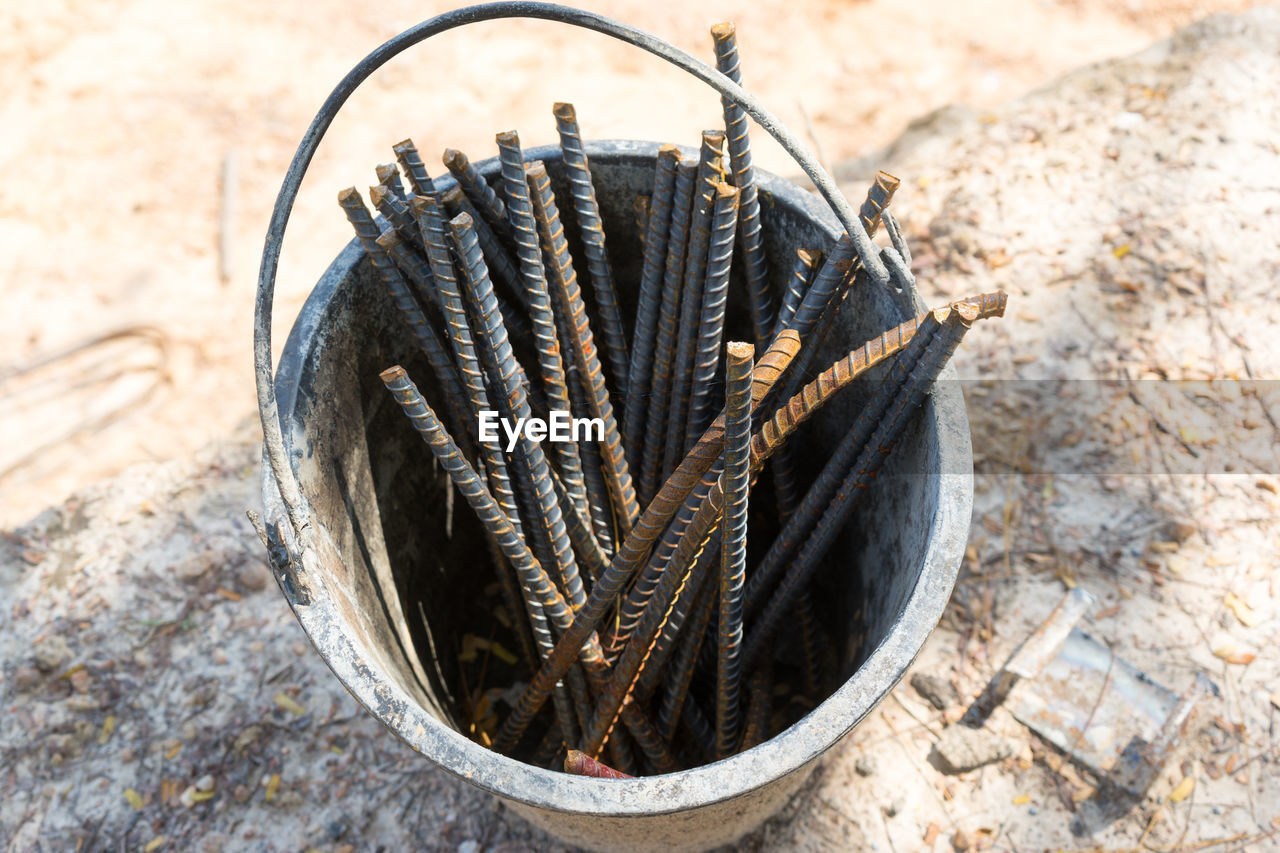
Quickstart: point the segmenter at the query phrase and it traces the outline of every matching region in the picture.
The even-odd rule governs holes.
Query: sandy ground
[[[948,613],[914,667],[953,684],[956,700],[934,709],[905,681],[828,760],[785,814],[744,841],[747,850],[1277,850],[1280,581],[1274,382],[1280,368],[1271,283],[1280,269],[1276,110],[1256,93],[1280,88],[1280,18],[1274,10],[1212,20],[1131,59],[1085,68],[1024,98],[1007,99],[1087,61],[1136,49],[1204,9],[1178,6],[991,5],[965,14],[925,5],[910,13],[861,4],[772,22],[757,89],[793,125],[796,84],[830,70],[830,86],[803,86],[815,134],[854,198],[878,165],[907,179],[894,204],[912,239],[916,272],[926,302],[1002,286],[1013,295],[1009,318],[974,331],[958,358],[974,425],[977,493],[969,554]],[[239,512],[257,501],[253,426],[248,352],[250,288],[260,234],[281,172],[308,114],[334,79],[369,45],[412,20],[342,21],[340,46],[295,14],[253,24],[248,7],[159,12],[144,5],[53,9],[3,37],[26,53],[5,113],[17,131],[0,142],[11,177],[2,197],[10,257],[0,361],[19,367],[117,329],[147,328],[7,380],[1,522],[13,528],[0,543],[3,785],[0,834],[10,849],[366,849],[517,850],[554,844],[473,790],[424,764],[355,705],[306,643],[261,563],[260,547]],[[1073,585],[1100,597],[1085,626],[1117,654],[1179,693],[1204,672],[1217,684],[1146,799],[1105,819],[1097,781],[1006,715],[990,722],[1012,756],[955,776],[930,761],[936,743],[1018,643]],[[425,119],[399,120],[389,99],[423,89],[427,65],[397,67],[340,128],[304,194],[286,249],[280,315],[289,318],[344,235],[331,199],[406,133],[485,151],[495,124],[519,122],[532,142],[551,137],[545,105],[568,96],[609,135],[689,138],[715,115],[714,100],[668,79],[700,119],[683,127],[684,101],[652,102],[653,74],[601,44],[593,55],[534,54],[517,26],[506,43],[523,64],[556,75],[527,118],[514,98],[490,115],[471,114],[459,93],[439,94],[459,118],[446,136]],[[230,149],[239,159],[235,274],[223,285],[217,275],[218,168]],[[702,52],[702,31],[725,10],[670,15],[637,5],[616,13]],[[63,442],[48,407],[79,424],[155,387],[127,418]],[[142,465],[60,502],[60,495],[142,458],[181,456],[233,432],[237,438],[185,461]],[[854,56],[844,34],[892,19],[907,51],[876,38]],[[649,113],[641,129],[600,91],[625,85]],[[477,73],[471,98],[495,106],[499,81]],[[895,135],[925,111],[957,99],[975,106],[932,114]],[[882,86],[839,69],[886,70]],[[587,84],[564,68],[610,68]],[[136,144],[139,137],[174,140],[172,150]],[[1055,33],[1047,45],[1018,37],[1030,31]],[[745,52],[753,18],[737,14]],[[71,202],[51,207],[46,186]],[[26,463],[23,451],[54,445]]]
[[[393,1],[365,9],[338,2],[261,4],[199,0],[178,6],[149,0],[67,1],[11,7],[0,16],[0,71],[7,83],[1,102],[0,252],[8,260],[0,284],[0,523],[15,524],[79,488],[137,461],[182,457],[228,431],[254,409],[250,347],[251,305],[262,236],[284,170],[314,110],[349,67],[384,39],[448,4]],[[700,56],[710,57],[708,26],[726,18],[738,22],[746,83],[794,130],[807,134],[826,161],[833,163],[880,148],[917,116],[951,102],[991,107],[1087,62],[1135,51],[1204,13],[1246,5],[1235,0],[1026,3],[1002,0],[974,3],[798,2],[656,4],[630,1],[587,5],[649,30]],[[311,284],[350,236],[332,200],[338,188],[373,183],[371,164],[391,160],[390,144],[411,135],[427,153],[456,146],[479,158],[493,154],[492,133],[516,126],[528,144],[552,140],[551,102],[574,101],[588,137],[689,141],[718,121],[718,99],[693,79],[606,38],[546,23],[507,22],[454,33],[398,59],[355,95],[332,128],[305,182],[285,244],[278,290],[276,351]],[[759,142],[756,164],[784,174],[795,172],[780,150]],[[225,209],[228,255],[219,257],[220,216]],[[236,175],[224,194],[221,175],[230,158]]]

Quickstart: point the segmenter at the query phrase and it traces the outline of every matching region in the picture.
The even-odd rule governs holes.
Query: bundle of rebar
[[[1005,295],[999,292],[958,300],[887,330],[818,371],[820,354],[836,346],[841,310],[858,288],[914,288],[909,247],[888,207],[899,181],[878,173],[859,211],[863,232],[793,252],[782,292],[771,293],[761,212],[744,111],[726,98],[723,129],[705,130],[695,157],[667,144],[657,153],[652,190],[633,204],[643,252],[638,283],[616,279],[592,174],[572,104],[553,106],[568,191],[557,196],[544,163],[526,157],[515,131],[497,134],[499,175],[490,183],[462,152],[447,148],[442,159],[454,181],[436,185],[412,140],[392,146],[398,164],[378,166],[369,210],[354,187],[339,193],[340,204],[432,373],[434,409],[400,365],[380,376],[482,526],[505,607],[503,620],[521,652],[523,689],[502,718],[490,706],[470,720],[469,735],[495,750],[600,778],[673,771],[729,756],[759,744],[787,722],[784,706],[806,710],[824,699],[836,674],[832,642],[815,611],[810,585],[838,535],[971,324],[1004,313]],[[870,369],[886,361],[885,374],[815,478],[801,480],[788,442],[806,420]],[[735,28],[726,22],[711,29],[718,70],[740,83]],[[729,304],[746,303],[751,340],[725,342]],[[767,518],[776,535],[748,566],[749,519]],[[564,440],[515,425],[557,421],[591,427]],[[798,647],[800,665],[785,683],[776,674],[777,648]],[[474,710],[493,687],[480,678],[466,702]],[[883,226],[890,244],[880,249],[868,239]],[[630,317],[619,294],[636,294]],[[767,462],[766,487],[755,488]]]

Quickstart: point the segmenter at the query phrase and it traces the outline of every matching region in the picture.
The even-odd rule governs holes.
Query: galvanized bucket
[[[446,534],[448,478],[434,466],[377,378],[386,365],[401,363],[417,376],[430,376],[356,241],[347,246],[326,271],[296,319],[274,377],[270,365],[270,311],[280,238],[302,174],[333,112],[367,74],[404,47],[445,29],[485,17],[537,16],[564,19],[557,7],[512,2],[453,13],[418,26],[379,49],[339,86],[305,139],[277,204],[259,283],[256,357],[265,441],[263,492],[272,564],[282,590],[313,644],[355,698],[405,742],[447,771],[493,794],[531,822],[570,843],[597,849],[699,850],[738,839],[778,811],[804,782],[816,759],[848,733],[898,681],[939,619],[951,592],[967,536],[972,502],[972,460],[964,403],[950,367],[872,486],[817,580],[837,636],[841,687],[798,723],[758,747],[713,764],[664,776],[606,781],[547,771],[490,751],[457,731],[459,687],[450,661],[432,652],[437,639],[459,630],[456,602],[479,591],[475,567],[485,560],[481,534],[460,511]],[[587,144],[619,286],[636,281],[640,253],[631,200],[651,187],[658,144],[628,141]],[[815,196],[778,177],[757,171],[767,253],[780,260],[801,247],[828,246],[845,228]],[[822,362],[924,310],[917,293],[855,288]],[[797,460],[803,473],[815,473],[869,393],[874,375],[838,398],[815,418]],[[529,150],[528,157],[544,160],[559,193],[563,178],[558,147]],[[626,27],[576,11],[567,21],[615,35]],[[773,263],[773,288],[782,287],[786,264]],[[486,177],[497,173],[496,160],[476,165]],[[743,94],[723,77],[721,91]],[[767,117],[745,94],[742,101]]]

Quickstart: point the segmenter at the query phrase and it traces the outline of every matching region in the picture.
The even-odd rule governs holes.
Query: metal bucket
[[[534,824],[573,844],[604,849],[700,849],[733,841],[775,813],[804,781],[816,758],[847,734],[897,682],[935,625],[951,592],[967,535],[973,494],[968,426],[960,391],[947,372],[862,502],[817,580],[826,626],[836,631],[842,687],[808,716],[765,744],[721,762],[666,776],[607,782],[544,770],[493,753],[457,732],[458,692],[451,656],[438,654],[460,630],[457,602],[478,594],[486,579],[474,570],[487,560],[479,530],[461,503],[445,536],[447,480],[377,378],[380,369],[401,362],[429,389],[430,372],[354,240],[333,262],[302,309],[280,359],[276,387],[291,464],[310,506],[315,547],[301,552],[300,565],[278,572],[285,594],[311,641],[352,694],[397,735],[443,768],[498,797]],[[657,148],[654,143],[604,142],[587,146],[620,285],[638,280],[639,248],[630,201],[651,184]],[[817,198],[772,175],[758,173],[767,250],[772,259],[786,258],[797,248],[830,245],[841,229]],[[849,292],[855,311],[843,310],[844,327],[830,337],[828,364],[850,347],[921,311],[918,295],[867,288]],[[868,393],[875,376],[845,391],[815,418],[797,457],[803,472],[815,473]],[[289,529],[270,465],[262,482],[268,522]],[[530,149],[529,157],[545,160],[555,183],[562,179],[558,148]],[[773,287],[781,287],[787,265],[775,261]],[[477,165],[483,174],[496,174],[496,161]]]
[[[588,12],[529,2],[501,2],[447,13],[404,32],[370,54],[338,84],[307,132],[281,189],[266,240],[255,314],[256,379],[264,431],[263,491],[269,556],[282,590],[314,646],[355,698],[406,743],[449,772],[493,794],[534,824],[572,844],[599,849],[695,850],[732,842],[777,812],[806,779],[816,760],[861,721],[902,675],[943,613],[962,557],[972,506],[972,458],[963,400],[949,367],[870,487],[816,579],[819,616],[836,639],[840,686],[825,702],[783,732],[759,746],[714,764],[656,777],[605,781],[544,770],[490,751],[460,734],[456,661],[449,650],[461,627],[458,603],[479,594],[488,560],[478,525],[462,505],[451,518],[445,496],[450,486],[377,377],[382,368],[400,362],[431,397],[431,373],[354,240],[331,264],[297,317],[275,374],[271,371],[271,311],[281,239],[303,174],[332,118],[359,84],[395,54],[446,29],[500,17],[542,17],[594,30],[640,47],[696,75],[745,109],[794,156],[837,213],[787,181],[756,170],[773,287],[780,290],[796,248],[828,247],[844,229],[865,241],[859,221],[830,179],[773,116],[733,82],[655,38]],[[623,306],[634,306],[640,254],[631,201],[651,189],[657,144],[605,141],[587,146]],[[820,365],[924,309],[917,294],[873,286],[852,290]],[[815,475],[883,371],[875,371],[836,398],[806,426],[795,455],[801,476]],[[527,151],[545,162],[558,195],[565,192],[558,147]],[[746,317],[730,309],[725,339],[751,339]],[[476,166],[489,177],[498,170],[491,160]]]

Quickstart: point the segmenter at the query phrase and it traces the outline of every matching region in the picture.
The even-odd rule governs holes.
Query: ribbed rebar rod
[[[632,472],[640,472],[639,498],[643,503],[651,497],[653,484],[644,482],[643,469],[644,425],[651,394],[659,312],[662,299],[662,283],[677,171],[680,157],[677,146],[666,144],[659,149],[655,171],[654,187],[648,208],[640,279],[622,427],[624,449]]]
[[[664,469],[667,419],[669,415],[671,382],[678,327],[684,264],[689,235],[689,227],[697,170],[696,162],[678,162],[667,242],[649,390],[649,404],[645,419],[641,469],[641,493],[645,503],[649,501],[670,472]]]
[[[370,188],[370,200],[373,205],[394,228],[401,238],[416,247],[419,242],[419,236],[416,232],[415,224],[404,201],[385,185],[380,184]]]
[[[462,214],[450,221],[449,226],[463,274],[463,283],[477,309],[479,339],[497,361],[504,387],[494,390],[517,423],[531,415],[526,393],[518,378],[515,358],[498,310],[492,286],[472,224],[472,217]],[[548,462],[540,444],[529,437],[527,431],[521,431],[515,454],[516,474],[532,486],[536,496],[536,510],[542,528],[534,533],[547,536],[555,566],[568,598],[575,610],[585,601],[585,594],[563,517],[550,479]]]
[[[772,334],[775,335],[788,325],[794,315],[810,286],[823,257],[823,253],[818,250],[802,249],[796,250],[796,255],[775,323]]]
[[[379,184],[386,186],[401,203],[407,203],[407,198],[405,188],[401,180],[396,164],[388,163],[375,166],[375,173]]]
[[[724,494],[725,507],[722,513],[718,607],[716,717],[716,758],[723,758],[730,754],[737,738],[744,587],[745,582],[751,430],[750,383],[753,349],[747,345],[731,343],[727,347],[726,366],[726,406]]]
[[[703,432],[720,407],[715,399],[716,378],[720,362],[729,289],[730,272],[739,217],[740,190],[723,182],[717,185],[711,224],[711,237],[708,250],[699,324],[692,365],[691,396],[686,434],[689,446]]]
[[[528,298],[519,269],[508,251],[468,197],[456,185],[444,191],[440,197],[451,217],[464,212],[471,216],[484,257],[496,284],[502,285],[506,291],[525,311],[529,310]],[[504,320],[510,321],[504,312]]]
[[[608,766],[575,749],[569,749],[564,760],[564,772],[568,774],[606,779],[618,779],[633,778],[629,774],[623,773]]]
[[[538,645],[545,649],[553,644],[547,620],[538,614],[558,616],[560,622],[567,623],[569,611],[562,597],[513,528],[510,522],[475,471],[466,460],[402,367],[398,365],[383,371],[381,379],[400,405],[439,463],[479,518],[481,525],[516,570],[523,586],[530,590],[541,606],[530,610],[532,628]],[[557,715],[564,725],[566,720],[571,722],[573,713],[567,705],[557,708]],[[586,647],[583,654],[590,654],[590,647]]]
[[[549,408],[573,416],[568,384],[544,267],[536,222],[525,176],[524,160],[517,133],[511,131],[497,135],[505,209],[513,234],[533,330],[535,347]],[[581,459],[577,442],[552,442],[552,447],[568,494],[581,514],[590,519],[592,510],[588,503]],[[575,600],[575,607],[582,602]]]
[[[464,153],[456,149],[448,148],[443,152],[442,161],[466,196],[475,206],[488,225],[492,227],[496,232],[505,236],[509,231],[504,202],[497,193],[479,173]]]
[[[407,138],[393,146],[393,151],[404,173],[414,190],[414,195],[425,195],[434,196],[436,191],[434,183],[426,169],[419,152],[411,139]]]
[[[681,295],[680,317],[671,376],[670,409],[667,418],[663,470],[672,470],[687,450],[693,363],[696,349],[706,275],[706,264],[711,238],[711,227],[717,185],[720,181],[723,164],[724,133],[720,131],[703,131],[690,225],[690,234]]]
[[[548,278],[557,304],[566,321],[575,359],[581,373],[589,416],[603,422],[604,438],[598,443],[603,471],[614,511],[620,537],[626,537],[639,516],[639,508],[628,464],[622,449],[618,426],[604,378],[590,325],[545,165],[536,161],[526,169],[538,227],[553,259]]]
[[[903,259],[908,270],[912,265],[912,256],[907,242],[896,219],[891,212],[884,210],[881,214],[881,220],[886,232],[890,239],[892,245]]]
[[[748,118],[741,106],[732,99],[721,96],[734,185],[742,191],[739,212],[741,227],[740,245],[745,262],[745,274],[756,349],[762,353],[774,334],[775,307],[768,281],[767,259],[765,254],[758,191],[755,181],[750,148]],[[735,83],[741,85],[741,73],[735,27],[730,21],[712,26],[717,69]]]
[[[923,401],[943,367],[972,323],[985,316],[999,316],[1004,310],[1005,294],[997,294],[987,307],[984,300],[956,302],[932,314],[939,324],[905,382],[898,390],[889,408],[876,423],[853,465],[822,512],[821,517],[793,560],[789,564],[781,581],[749,633],[743,652],[744,664],[749,667],[755,662],[800,588],[808,581],[846,523],[855,498],[865,490],[869,481],[879,470],[914,411]]]
[[[520,698],[495,739],[495,747],[501,751],[509,751],[542,705],[551,689],[575,658],[584,641],[593,636],[597,625],[649,553],[654,543],[704,474],[721,454],[723,447],[723,422],[718,419],[658,492],[612,558],[609,567],[594,585],[586,604],[576,615],[573,625],[562,634],[552,658],[546,661]],[[800,348],[799,336],[787,330],[776,339],[754,369],[752,396],[754,406],[765,396]]]
[[[440,385],[441,394],[452,426],[466,447],[471,448],[475,438],[472,422],[466,415],[465,405],[466,395],[460,379],[444,345],[435,329],[431,326],[406,281],[389,255],[377,242],[380,232],[356,189],[352,187],[341,191],[338,200],[381,281],[385,286],[427,360]]]
[[[629,350],[627,337],[606,244],[606,238],[587,156],[582,142],[573,104],[557,102],[553,108],[573,206],[587,263],[588,280],[594,293],[605,355],[613,380],[613,385],[618,401],[627,398]]]
[[[429,263],[425,258],[407,244],[396,229],[390,228],[379,235],[377,242],[393,260],[404,276],[408,278],[413,285],[423,306],[439,311],[440,307],[440,300]]]
[[[718,593],[712,584],[705,584],[690,596],[692,617],[688,622],[675,651],[674,659],[666,670],[666,684],[656,723],[659,732],[669,742],[673,739],[695,672],[699,653],[702,647],[713,610],[718,600]]]
[[[762,669],[754,671],[749,680],[748,691],[749,699],[741,742],[738,746],[739,751],[748,750],[764,742],[770,734],[770,714],[772,702],[772,680],[767,670]]]

